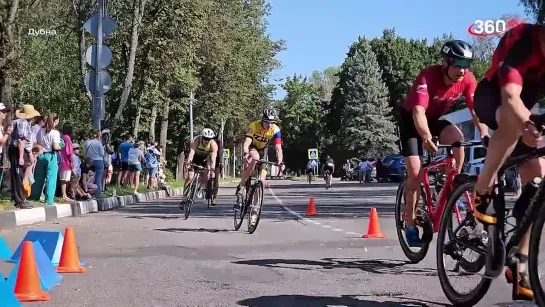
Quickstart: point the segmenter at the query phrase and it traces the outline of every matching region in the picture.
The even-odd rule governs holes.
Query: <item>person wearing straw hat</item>
[[[11,165],[12,191],[12,195],[15,203],[15,207],[22,209],[29,209],[33,207],[26,200],[30,193],[30,184],[28,179],[31,177],[31,169],[29,166],[33,164],[35,159],[32,153],[32,132],[30,124],[31,120],[40,115],[33,105],[28,104],[21,106],[21,109],[15,112],[16,120],[12,122],[13,128],[10,145],[8,151],[8,155]]]

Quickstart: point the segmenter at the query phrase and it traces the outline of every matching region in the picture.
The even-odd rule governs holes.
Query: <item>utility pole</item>
[[[191,91],[190,98],[190,102],[189,100],[190,106],[189,110],[190,120],[190,132],[191,142],[194,138],[193,121],[193,104],[195,100],[193,91],[192,93]]]
[[[221,120],[220,137],[220,141],[222,145],[223,149],[225,149],[224,136],[224,130],[225,122],[226,122],[225,118],[222,118]],[[223,161],[222,165],[223,164],[224,166],[226,161],[228,164],[228,160],[223,157],[223,150],[221,154],[222,154],[221,161]],[[222,168],[222,172],[221,177],[223,179],[225,175],[224,168]]]
[[[92,123],[94,128],[100,129],[100,123],[105,117],[105,108],[106,102],[105,95],[111,88],[112,80],[106,68],[111,64],[112,58],[112,52],[103,42],[106,38],[112,34],[118,26],[114,20],[107,16],[106,8],[107,0],[97,0],[98,12],[93,15],[84,23],[83,28],[88,32],[96,39],[96,43],[88,47],[86,54],[87,63],[94,69],[86,73],[85,82],[87,89],[91,92],[93,99],[91,107],[92,111]]]

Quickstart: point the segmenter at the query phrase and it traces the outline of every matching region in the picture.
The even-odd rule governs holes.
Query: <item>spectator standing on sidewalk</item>
[[[129,150],[128,155],[128,165],[130,177],[130,182],[134,182],[134,194],[138,194],[138,188],[140,180],[140,174],[142,170],[142,161],[145,161],[144,153],[145,149],[145,144],[142,140],[134,145],[134,147]]]
[[[30,124],[30,120],[41,115],[35,109],[32,104],[23,105],[21,109],[15,112],[16,120],[12,122],[13,128],[10,145],[8,150],[8,154],[11,166],[12,199],[13,198],[15,207],[23,209],[29,209],[33,207],[27,202],[28,193],[30,190],[30,185],[25,175],[30,166],[34,164],[34,158],[31,153],[32,149],[32,132]]]
[[[39,200],[43,190],[45,197],[45,205],[54,205],[55,194],[59,169],[58,152],[61,150],[64,144],[61,139],[60,132],[56,128],[59,122],[59,118],[57,114],[53,113],[48,116],[45,127],[39,130],[36,139],[37,143],[43,147],[43,152],[37,159],[35,168],[34,179],[35,181],[32,187],[31,199]]]
[[[62,132],[62,139],[65,145],[60,152],[60,159],[61,157],[60,166],[59,179],[61,186],[61,193],[64,200],[69,202],[73,201],[68,195],[71,190],[70,185],[72,173],[73,163],[73,148],[72,139],[73,129],[72,124],[67,122],[63,125]]]
[[[102,188],[101,190],[104,173],[104,156],[105,154],[103,145],[101,141],[101,132],[97,129],[92,129],[92,138],[86,141],[84,145],[84,153],[86,158],[90,164],[91,169],[95,172],[94,177],[94,184],[98,187],[93,195],[97,198],[101,196]]]
[[[145,156],[147,173],[146,178],[147,188],[149,189],[157,187],[157,182],[159,166],[159,161],[161,153],[157,148],[157,142],[153,142],[151,146],[147,148],[147,151]]]
[[[133,140],[132,135],[126,133],[125,137],[125,141],[120,144],[118,151],[121,157],[121,170],[118,175],[117,181],[117,185],[130,185],[129,177],[130,179],[128,168],[128,153],[131,148],[133,148]]]

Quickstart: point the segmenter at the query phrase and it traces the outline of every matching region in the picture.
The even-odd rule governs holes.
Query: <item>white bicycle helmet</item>
[[[215,137],[215,134],[212,129],[206,128],[204,128],[201,133],[201,135],[205,138],[211,139]]]

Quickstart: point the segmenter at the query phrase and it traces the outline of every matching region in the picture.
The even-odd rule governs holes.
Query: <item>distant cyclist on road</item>
[[[415,225],[415,207],[420,197],[420,188],[423,175],[421,161],[423,154],[423,148],[430,153],[437,153],[437,148],[432,141],[433,136],[438,136],[441,144],[451,144],[455,142],[464,140],[462,132],[448,121],[440,118],[448,111],[455,102],[463,96],[473,118],[473,123],[478,127],[482,136],[486,135],[486,127],[483,128],[473,110],[473,97],[477,83],[475,78],[470,69],[475,56],[472,47],[466,42],[459,40],[453,40],[445,43],[441,49],[442,63],[424,68],[417,77],[403,104],[399,127],[402,151],[407,169],[407,181],[405,187],[406,240],[410,247],[420,247],[422,242],[419,236],[419,232]],[[458,171],[462,169],[464,158],[464,148],[454,148],[453,152]]]
[[[317,167],[318,167],[318,164],[316,160],[314,159],[308,161],[306,168],[306,175],[313,174],[313,170]]]
[[[207,167],[207,171],[203,172],[201,178],[201,187],[206,187],[209,176],[214,176],[214,172],[218,150],[218,144],[212,139],[215,137],[215,133],[210,129],[206,128],[202,130],[201,135],[197,136],[192,142],[190,146],[190,151],[187,160],[186,165],[189,169],[187,177],[184,181],[184,189],[180,209],[184,210],[184,206],[187,200],[188,189],[194,177],[194,171],[193,167],[190,167],[191,163],[201,166]]]
[[[328,155],[322,167],[322,173],[324,174],[324,178],[327,182],[328,177],[331,177],[334,172],[334,162],[332,158]],[[330,182],[331,184],[331,179]]]

